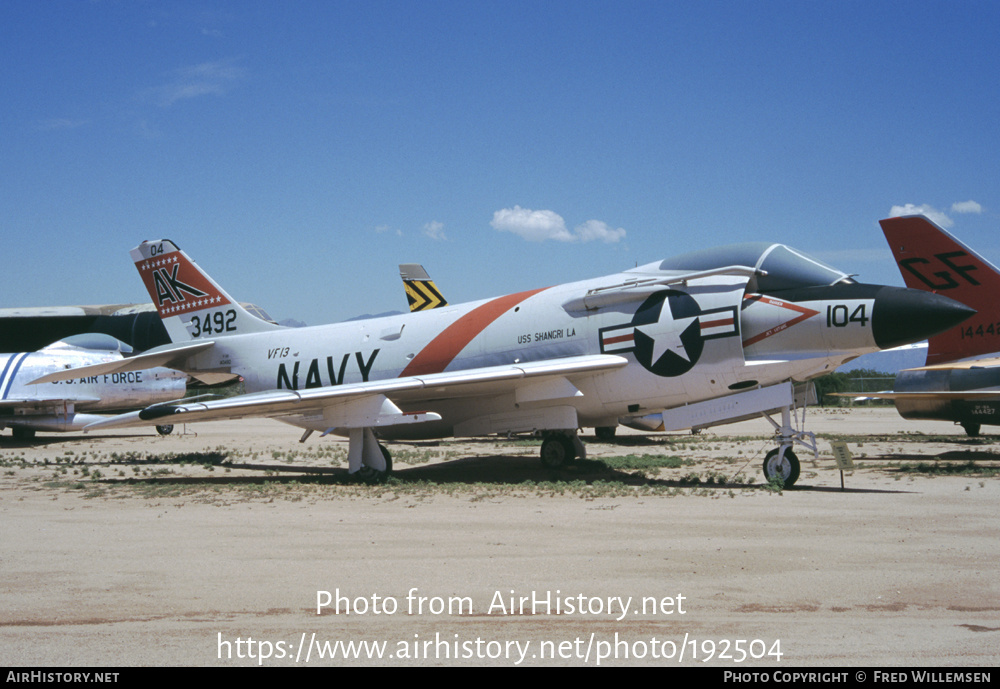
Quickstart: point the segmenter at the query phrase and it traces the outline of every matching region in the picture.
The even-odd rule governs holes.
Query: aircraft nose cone
[[[975,310],[954,300],[935,293],[905,288],[886,286],[876,292],[873,309],[872,326],[875,342],[882,350],[921,341],[951,328],[975,314]]]

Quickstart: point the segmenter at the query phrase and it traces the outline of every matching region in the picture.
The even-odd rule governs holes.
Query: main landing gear
[[[767,481],[780,481],[785,489],[793,486],[800,476],[800,462],[791,448],[793,444],[797,443],[813,452],[814,458],[818,458],[818,450],[815,439],[815,434],[811,432],[800,431],[793,427],[792,423],[802,424],[797,418],[793,418],[793,411],[791,406],[781,407],[782,421],[780,425],[767,414],[761,414],[775,427],[778,446],[767,453],[763,463],[763,471]],[[803,407],[803,422],[805,412]]]
[[[391,474],[392,468],[391,455],[387,449],[378,442],[371,428],[350,429],[348,455],[349,473],[359,479],[369,482],[379,482],[384,480]]]
[[[35,429],[19,426],[15,426],[11,428],[13,440],[22,441],[27,441],[32,440],[35,436]]]
[[[960,424],[965,431],[968,437],[979,437],[981,430],[981,424],[977,422],[971,421],[967,421]]]
[[[604,427],[595,427],[595,434],[597,439],[603,442],[610,442],[615,438],[617,427],[615,426],[606,426]]]
[[[390,476],[392,471],[392,462],[391,453],[378,441],[370,428],[355,428],[348,431],[349,446],[348,453],[349,474],[352,478],[369,483],[375,483],[382,482]],[[303,443],[312,435],[313,430],[307,429],[298,442]],[[331,433],[335,429],[331,428],[323,433],[321,437]]]
[[[553,469],[562,468],[577,459],[586,459],[585,447],[574,429],[572,430],[547,432],[543,437],[540,454],[541,462],[546,468]]]

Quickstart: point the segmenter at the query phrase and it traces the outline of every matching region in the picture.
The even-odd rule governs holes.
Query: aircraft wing
[[[153,311],[152,305],[128,304],[107,304],[103,305],[89,305],[44,307],[0,308],[0,320],[18,318],[50,318],[84,316],[112,315],[122,311],[145,307],[145,310]]]
[[[162,367],[184,370],[183,364],[191,356],[207,349],[214,345],[214,341],[206,341],[193,344],[167,345],[153,349],[139,355],[105,363],[68,369],[48,374],[29,382],[33,384],[55,382],[92,376]]]
[[[166,416],[177,422],[188,422],[256,417],[278,417],[292,415],[321,415],[328,428],[350,428],[382,426],[438,420],[442,417],[432,412],[402,412],[395,403],[418,403],[440,399],[512,393],[521,401],[540,401],[548,399],[563,399],[581,394],[569,379],[598,374],[626,366],[627,359],[614,355],[590,355],[583,356],[358,383],[299,390],[278,390],[237,396],[217,401],[159,405],[91,424],[86,429],[162,424]]]
[[[831,396],[844,397],[851,397],[857,399],[880,399],[895,400],[899,399],[926,400],[936,399],[943,400],[983,400],[1000,398],[1000,390],[982,390],[942,391],[924,391],[902,392],[888,391],[868,393],[826,393]]]
[[[920,371],[941,370],[963,370],[985,368],[995,367],[1000,366],[1000,357],[993,357],[978,359],[917,367],[908,370]]]
[[[892,400],[932,400],[955,401],[980,401],[1000,399],[1000,390],[966,390],[962,391],[929,390],[906,392],[886,391],[869,393],[849,392],[827,393],[827,395],[835,397],[848,397],[858,401],[877,399]]]
[[[40,398],[16,398],[0,400],[0,409],[48,409],[70,405],[85,403],[101,402],[100,398],[91,396],[78,396],[76,397]]]
[[[994,400],[1000,399],[1000,389],[977,388],[962,390],[926,390],[896,391],[892,390],[868,393],[827,393],[832,396],[847,397],[858,399],[913,400],[972,401]],[[918,371],[950,371],[984,369],[1000,367],[1000,358],[992,357],[903,369],[901,372]]]

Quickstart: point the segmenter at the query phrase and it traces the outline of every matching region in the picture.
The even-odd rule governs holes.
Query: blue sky
[[[1000,264],[1000,52],[1000,2],[666,2],[367,1],[361,2],[10,1],[0,3],[0,236],[5,244],[1,307],[147,301],[127,251],[144,239],[172,238],[236,297],[262,305],[274,316],[316,324],[406,307],[396,264],[421,262],[453,303],[601,275],[683,252],[742,241],[777,240],[807,251],[867,281],[902,285],[876,221],[907,205],[926,209],[963,240]]]

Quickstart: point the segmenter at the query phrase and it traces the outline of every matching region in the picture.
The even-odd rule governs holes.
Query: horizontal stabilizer
[[[214,345],[214,341],[206,341],[193,344],[179,345],[165,345],[136,356],[105,363],[67,369],[48,374],[30,382],[30,384],[48,383],[100,375],[107,375],[112,373],[142,370],[159,367],[165,367],[183,371],[185,363],[189,357],[206,350]]]
[[[988,368],[1000,366],[1000,358],[995,357],[978,359],[917,367],[905,370],[919,371],[942,370],[966,370]]]

